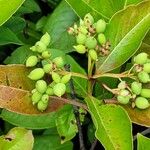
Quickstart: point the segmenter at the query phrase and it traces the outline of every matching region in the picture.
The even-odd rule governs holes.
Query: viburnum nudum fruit
[[[65,63],[63,58],[61,57],[55,57],[57,58],[53,59],[53,63],[59,68],[65,67],[64,66]]]
[[[146,63],[148,58],[148,57],[147,53],[143,53],[145,52],[141,53],[134,57],[134,62],[137,64],[141,64],[141,65]]]
[[[56,83],[60,83],[61,82],[61,78],[59,74],[54,72],[52,72],[52,75],[51,73],[53,81]]]
[[[121,89],[125,89],[127,86],[125,81],[121,81],[118,85],[118,88]]]
[[[44,71],[42,68],[37,68],[33,70],[32,70],[28,76],[31,80],[37,80],[41,79],[44,75],[45,72]]]
[[[122,104],[128,104],[130,100],[130,98],[131,97],[127,96],[118,95],[117,98],[118,102]]]
[[[148,72],[146,73],[150,73],[150,63],[147,63],[143,65],[143,71]]]
[[[45,64],[43,67],[44,72],[47,73],[51,72],[53,67],[53,64],[51,63],[49,64]]]
[[[32,97],[31,97],[33,105],[34,105],[39,102],[42,97],[42,94],[40,92],[36,91],[32,94]]]
[[[35,48],[36,46],[36,51],[40,53],[41,53],[46,50],[46,46],[43,42],[39,41],[37,43],[36,41]]]
[[[85,35],[87,35],[88,31],[86,27],[84,26],[80,26],[79,28],[79,32],[80,32]]]
[[[120,90],[119,95],[124,96],[129,96],[130,94],[131,93],[127,90],[123,89],[124,90]]]
[[[102,33],[101,32],[98,36],[98,40],[101,45],[105,44],[106,42],[106,38],[104,34]]]
[[[51,40],[51,39],[50,35],[46,32],[41,38],[40,41],[42,42],[47,46],[48,46]]]
[[[47,59],[50,58],[51,54],[50,52],[46,50],[47,51],[42,52],[42,55],[43,59]]]
[[[48,96],[54,95],[53,88],[52,87],[48,87],[46,91],[46,94],[50,95]]]
[[[150,98],[150,89],[142,89],[140,94],[141,96],[146,98]]]
[[[45,109],[46,111],[47,105],[48,107],[48,102],[46,103],[41,100],[40,100],[37,105],[38,111],[39,109],[42,113]]]
[[[49,99],[49,95],[48,94],[44,94],[41,99],[41,101],[45,102],[43,103],[48,103]]]
[[[142,84],[138,82],[136,82],[136,81],[131,84],[131,89],[134,94],[139,95],[141,92],[142,88]]]
[[[94,49],[95,48],[97,44],[97,40],[93,37],[88,37],[87,39],[86,37],[85,46],[89,49]]]
[[[106,27],[106,22],[103,20],[101,19],[97,21],[96,26],[96,32],[99,33],[103,33],[105,31]]]
[[[141,109],[145,109],[149,107],[150,105],[147,99],[143,97],[137,97],[135,101],[135,104],[137,108]]]
[[[81,33],[79,33],[76,38],[77,45],[78,44],[84,44],[86,40],[86,35],[85,35]]]
[[[38,80],[35,85],[37,91],[41,93],[45,93],[45,92],[47,89],[47,83],[43,80]]]
[[[88,25],[86,26],[93,24],[94,23],[94,19],[92,15],[89,13],[85,15],[84,20],[85,25]]]
[[[140,82],[144,83],[148,83],[150,80],[149,74],[144,71],[142,71],[138,73],[138,78],[140,81]]]
[[[26,67],[33,67],[38,63],[38,59],[37,56],[30,56],[26,61]]]
[[[97,53],[94,49],[90,49],[89,52],[89,56],[90,56],[92,60],[96,61],[98,58]]]
[[[78,46],[73,46],[78,53],[83,54],[86,52],[86,47],[83,45],[76,45]]]
[[[61,79],[61,83],[65,83],[64,84],[68,83],[71,78],[71,73],[67,73],[69,74],[63,76]]]
[[[59,97],[60,97],[65,94],[66,89],[66,85],[63,83],[57,83],[53,88],[54,94]]]

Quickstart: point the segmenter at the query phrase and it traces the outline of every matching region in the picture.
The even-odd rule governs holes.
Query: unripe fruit
[[[48,87],[46,91],[46,94],[50,95],[48,96],[54,95],[53,88],[52,87]]]
[[[31,91],[32,94],[36,92],[38,90],[34,89]]]
[[[77,45],[78,44],[84,44],[86,40],[86,35],[79,33],[76,38]]]
[[[89,56],[90,56],[92,60],[96,61],[98,57],[97,54],[97,53],[94,49],[90,49],[92,50],[89,50]]]
[[[134,94],[139,95],[141,92],[142,88],[142,84],[138,82],[136,82],[136,81],[131,84],[131,89]]]
[[[143,71],[148,72],[146,73],[150,73],[150,63],[147,63],[143,65]]]
[[[125,81],[121,81],[118,85],[118,88],[121,89],[125,89],[126,87],[127,86]]]
[[[40,41],[42,42],[47,46],[48,46],[51,40],[51,39],[50,35],[46,32],[41,38]]]
[[[45,73],[48,73],[52,71],[53,66],[52,62],[51,64],[47,64],[43,66],[43,69]]]
[[[36,46],[36,51],[40,53],[44,52],[46,50],[46,46],[43,42],[39,41],[37,43],[36,41],[35,48]]]
[[[54,72],[52,72],[52,78],[55,83],[60,83],[61,79],[59,74]]]
[[[37,105],[38,110],[42,111],[43,113],[44,109],[45,111],[48,105],[48,103],[44,103],[43,101],[39,101]]]
[[[94,23],[94,19],[93,16],[89,13],[85,15],[84,19],[84,23],[87,25],[93,24]]]
[[[45,92],[47,89],[47,83],[43,80],[38,80],[35,85],[36,88],[38,92],[42,93],[46,93]]]
[[[36,48],[37,47],[33,46],[29,48],[31,49],[30,50],[34,52],[36,52]]]
[[[103,20],[101,19],[97,21],[96,26],[96,32],[99,33],[103,33],[105,31],[106,27],[106,22]]]
[[[65,94],[66,89],[66,85],[62,83],[57,83],[53,88],[54,94],[59,97],[60,97]]]
[[[138,97],[137,99],[136,97],[135,103],[136,107],[140,109],[145,109],[149,107],[150,105],[147,99],[143,97]]]
[[[42,94],[39,92],[37,91],[33,93],[31,98],[32,100],[33,105],[39,102],[42,97]]]
[[[140,81],[140,82],[145,83],[149,82],[150,80],[149,74],[143,71],[142,71],[138,73],[138,77]]]
[[[44,75],[44,70],[41,68],[37,68],[33,70],[32,70],[28,76],[31,80],[37,80],[41,79]]]
[[[128,96],[124,96],[118,95],[117,98],[118,102],[122,104],[128,104],[130,100],[130,97]]]
[[[35,56],[30,56],[26,61],[26,67],[34,67],[38,62],[38,58]]]
[[[106,38],[104,34],[102,33],[101,32],[98,36],[98,40],[101,45],[105,44],[106,42]]]
[[[86,52],[86,49],[84,45],[76,45],[78,46],[73,46],[78,53],[83,54]]]
[[[143,52],[144,53],[141,53],[134,57],[134,62],[137,64],[141,64],[141,65],[146,63],[148,58],[147,59],[148,55],[147,54]]]
[[[51,54],[49,51],[46,51],[42,52],[42,56],[45,60],[46,59],[50,58]]]
[[[141,96],[146,98],[150,98],[150,89],[142,89],[140,94]]]
[[[80,25],[79,30],[82,34],[87,35],[88,32],[86,27],[85,26],[81,26]]]
[[[58,68],[60,68],[64,67],[65,63],[62,57],[55,57],[57,58],[53,59],[53,63],[55,63]]]
[[[130,94],[131,93],[127,90],[124,89],[120,91],[119,94],[120,95],[126,97],[124,96],[129,96]]]
[[[61,83],[65,83],[64,84],[68,83],[71,78],[71,73],[68,74],[63,76],[61,80]]]
[[[44,94],[41,99],[42,102],[44,103],[48,103],[49,99],[49,95],[48,94]]]
[[[97,40],[93,37],[88,37],[85,42],[85,46],[89,49],[94,49],[95,48],[97,44]]]

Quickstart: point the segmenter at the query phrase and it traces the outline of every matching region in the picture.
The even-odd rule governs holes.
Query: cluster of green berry
[[[80,22],[78,27],[77,24],[74,24],[74,27],[69,28],[68,32],[76,37],[76,41],[78,45],[74,46],[74,48],[78,53],[83,54],[87,52],[93,61],[97,61],[99,55],[105,56],[103,55],[108,55],[110,47],[109,41],[108,43],[104,34],[106,27],[106,23],[105,21],[101,19],[96,22],[94,22],[94,20],[93,16],[89,13],[87,14],[86,14],[83,20],[81,19],[80,18]]]
[[[133,71],[136,77],[137,77],[137,81],[132,82],[130,86],[124,81],[121,81],[118,85],[119,92],[118,93],[117,99],[119,103],[123,104],[127,104],[131,101],[132,102],[132,106],[135,107],[135,106],[140,109],[145,109],[149,107],[150,107],[150,99],[149,101],[150,95],[150,89],[148,88],[143,88],[147,85],[146,84],[150,82],[150,74],[149,76],[150,70],[150,61],[147,54],[143,52],[144,53],[141,53],[136,56],[135,56],[133,61],[134,63],[133,67]]]
[[[60,76],[57,72],[57,71],[62,70],[65,64],[63,58],[61,57],[57,57],[53,59],[51,59],[51,56],[50,49],[48,49],[48,45],[50,44],[51,39],[49,34],[47,33],[46,33],[41,37],[40,41],[36,42],[35,45],[30,48],[34,53],[34,55],[28,57],[28,58],[26,61],[26,67],[33,67],[37,67],[33,69],[28,76],[31,80],[35,80],[36,81],[35,85],[35,89],[32,90],[32,101],[33,105],[37,104],[37,106],[38,110],[43,111],[47,108],[49,100],[49,96],[55,95],[59,97],[60,97],[65,94],[66,90],[66,83],[71,79],[71,75],[70,73],[63,76]],[[50,75],[53,81],[51,83],[47,83],[43,78],[44,78],[45,74]],[[43,67],[38,67],[36,66],[41,66]]]

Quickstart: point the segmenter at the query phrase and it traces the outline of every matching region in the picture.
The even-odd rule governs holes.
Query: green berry
[[[85,15],[84,19],[84,23],[87,25],[93,24],[94,23],[94,19],[93,16],[89,13]]]
[[[59,97],[60,97],[65,94],[66,89],[66,85],[62,83],[57,83],[53,88],[54,94]]]
[[[143,71],[142,71],[138,73],[138,79],[141,81],[139,82],[146,83],[150,81],[150,79],[149,74]]]
[[[51,39],[50,35],[46,32],[41,38],[40,41],[42,42],[47,46],[48,46],[51,40]]]
[[[88,32],[86,27],[85,26],[81,26],[80,25],[79,30],[82,34],[87,35]]]
[[[136,82],[136,81],[131,84],[131,89],[134,94],[139,95],[141,92],[142,88],[142,84],[138,82]]]
[[[47,86],[53,88],[56,84],[54,81],[52,82]]]
[[[143,71],[148,72],[146,73],[150,73],[150,63],[147,63],[143,65]]]
[[[120,91],[119,94],[120,95],[126,97],[124,96],[129,96],[130,94],[131,93],[127,90],[124,89]]]
[[[143,97],[138,97],[137,99],[136,97],[135,103],[136,107],[140,109],[145,109],[149,107],[150,105],[147,99]]]
[[[50,58],[51,54],[49,51],[46,51],[42,52],[42,56],[45,60],[46,59]]]
[[[30,51],[31,50],[34,52],[36,52],[36,48],[37,47],[34,46],[30,47]]]
[[[36,51],[40,53],[44,52],[46,50],[46,46],[43,42],[39,41],[37,43],[36,41],[35,48],[36,46]]]
[[[35,56],[30,56],[26,61],[26,67],[34,67],[38,62],[38,58]]]
[[[93,37],[88,37],[85,42],[85,46],[89,49],[94,49],[95,48],[97,44],[97,40]]]
[[[84,44],[86,40],[86,35],[85,35],[81,33],[79,33],[76,38],[77,45],[78,44]]]
[[[45,64],[43,67],[44,72],[47,73],[51,72],[53,67],[53,66],[52,62],[51,64]]]
[[[141,96],[146,98],[150,98],[150,89],[142,89],[140,94]]]
[[[89,50],[89,56],[90,56],[92,60],[96,61],[98,57],[97,54],[97,53],[94,49],[90,49],[92,50]]]
[[[60,68],[64,67],[65,63],[63,58],[61,57],[55,57],[57,58],[53,59],[53,63],[55,63],[58,68]]]
[[[34,89],[31,91],[32,94],[36,92],[38,90]]]
[[[124,96],[118,95],[117,98],[118,102],[122,104],[128,104],[130,100],[130,97],[128,96]]]
[[[48,103],[44,103],[43,101],[39,101],[37,105],[38,110],[42,111],[43,113],[44,109],[45,111],[48,105]]]
[[[41,99],[42,102],[44,103],[48,103],[49,99],[49,95],[48,94],[44,94]]]
[[[41,68],[37,68],[33,70],[32,70],[28,76],[31,80],[37,80],[41,79],[44,75],[44,70]]]
[[[68,83],[71,78],[71,73],[68,74],[63,76],[61,80],[61,83],[65,83],[64,84]]]
[[[78,53],[83,54],[86,52],[86,49],[84,45],[76,45],[78,46],[73,46]]]
[[[137,64],[141,64],[141,65],[146,63],[148,58],[148,55],[147,54],[143,52],[144,53],[141,53],[134,57],[134,62]]]
[[[47,83],[43,80],[38,80],[35,85],[36,88],[38,92],[43,93],[46,91],[47,87]]]
[[[127,86],[125,81],[121,81],[118,85],[118,88],[121,89],[125,89],[126,87]]]
[[[105,44],[106,42],[106,38],[104,34],[102,33],[101,32],[98,36],[98,40],[101,45]]]
[[[61,81],[60,75],[58,73],[52,72],[52,78],[55,83],[60,83]]]
[[[42,94],[39,92],[37,91],[33,93],[31,98],[32,100],[33,105],[39,102],[42,97]]]
[[[97,21],[96,26],[96,32],[99,33],[103,33],[105,31],[106,27],[106,22],[103,20],[101,19]]]
[[[46,94],[50,95],[48,96],[54,95],[53,88],[52,87],[48,87],[46,91]]]

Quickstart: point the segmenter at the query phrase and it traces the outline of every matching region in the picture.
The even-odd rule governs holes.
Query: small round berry
[[[89,50],[89,56],[90,56],[92,60],[96,61],[98,58],[97,53],[94,49],[90,49],[92,50]]]
[[[53,66],[52,62],[51,64],[45,64],[43,67],[44,72],[47,73],[51,72],[53,67]]]
[[[52,72],[52,78],[55,83],[60,83],[61,81],[60,75],[58,73]]]
[[[84,45],[76,45],[78,46],[73,46],[78,53],[83,54],[86,52],[86,49]]]
[[[42,113],[45,109],[46,111],[46,109],[48,105],[48,103],[44,103],[43,101],[39,101],[37,105],[38,111],[39,109]]]
[[[85,26],[81,26],[80,25],[79,30],[82,34],[87,35],[88,32],[86,27]]]
[[[136,82],[136,81],[131,84],[131,89],[134,94],[139,95],[141,92],[142,88],[142,84],[138,82]]]
[[[84,20],[85,25],[88,25],[86,26],[93,24],[94,23],[94,19],[92,15],[89,13],[85,15]]]
[[[30,50],[34,52],[36,52],[36,48],[37,47],[33,46],[29,48],[31,49]]]
[[[127,90],[124,89],[120,91],[119,94],[120,95],[126,97],[124,96],[129,96],[130,94],[131,93]]]
[[[99,33],[103,33],[105,31],[106,27],[106,22],[103,20],[101,19],[97,21],[96,26],[96,32]]]
[[[86,37],[85,46],[89,49],[94,49],[95,48],[97,44],[97,40],[93,37],[88,37],[87,39]]]
[[[36,41],[35,48],[36,46],[36,51],[40,53],[44,52],[46,50],[46,46],[43,42],[39,41],[37,43]]]
[[[46,51],[42,52],[42,56],[45,60],[46,59],[50,58],[51,54],[49,51]]]
[[[28,76],[31,80],[37,80],[41,79],[44,75],[44,70],[41,68],[37,68],[33,70],[32,70]]]
[[[147,63],[143,65],[143,71],[148,72],[146,73],[150,73],[150,63]]]
[[[98,36],[98,40],[101,45],[105,44],[106,42],[106,38],[104,34],[102,33],[101,32]]]
[[[41,38],[40,41],[42,42],[47,46],[48,46],[51,40],[51,39],[50,35],[46,32]]]
[[[118,95],[117,98],[118,102],[122,104],[128,104],[130,100],[130,97],[128,96],[124,96]]]
[[[141,96],[146,98],[150,98],[150,89],[142,89],[140,94]]]
[[[68,83],[71,78],[71,73],[68,74],[63,76],[61,80],[61,83],[65,83],[64,84]]]
[[[26,67],[34,67],[38,62],[38,58],[35,56],[30,56],[26,61]]]
[[[137,99],[136,97],[135,103],[136,107],[140,109],[145,109],[149,107],[150,105],[147,99],[143,97],[138,97]]]
[[[53,88],[52,87],[48,87],[46,91],[46,94],[50,95],[48,96],[54,95]]]
[[[134,57],[134,62],[137,64],[141,64],[141,65],[146,63],[148,58],[148,57],[147,53],[143,53],[145,52],[141,53]]]
[[[65,63],[63,58],[61,57],[56,57],[56,58],[52,60],[54,64],[56,64],[57,67],[60,68],[64,67]]]
[[[47,83],[43,80],[38,80],[35,85],[37,91],[41,93],[45,93],[45,92],[47,89]]]
[[[148,83],[150,80],[149,74],[143,71],[142,71],[138,73],[138,78],[140,81],[140,82],[144,83]]]
[[[33,93],[31,98],[32,100],[33,105],[34,105],[39,102],[42,97],[42,94],[39,92],[37,91]]]
[[[66,89],[66,85],[62,83],[57,83],[53,88],[54,94],[59,97],[60,97],[65,94]]]
[[[118,85],[118,88],[121,89],[125,89],[127,86],[125,81],[121,81]]]
[[[48,103],[49,99],[49,95],[48,94],[44,94],[41,99],[42,102],[44,103]]]
[[[86,40],[86,35],[85,35],[81,33],[79,33],[76,38],[77,45],[78,44],[84,44]]]

